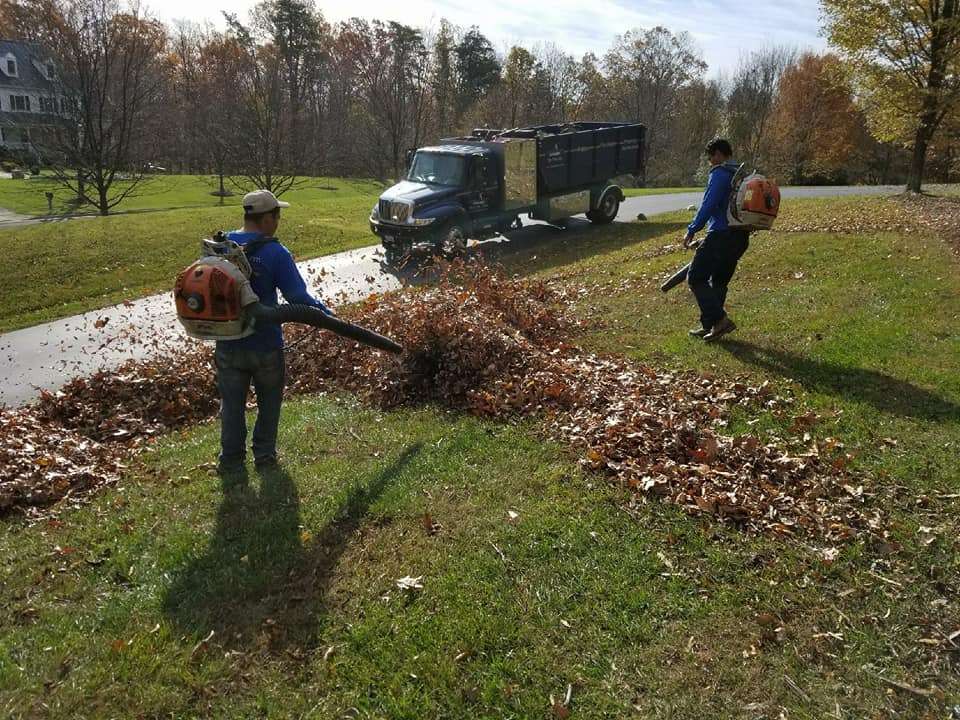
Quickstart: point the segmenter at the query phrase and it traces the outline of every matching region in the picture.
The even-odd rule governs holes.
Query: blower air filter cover
[[[227,259],[210,255],[200,259],[181,273],[176,282],[174,296],[178,318],[189,336],[199,339],[210,340],[240,339],[253,333],[253,321],[243,309],[259,300],[245,274]]]

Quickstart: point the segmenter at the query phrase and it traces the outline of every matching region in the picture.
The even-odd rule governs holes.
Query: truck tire
[[[467,242],[467,236],[464,227],[458,222],[454,221],[444,230],[437,244],[437,248],[440,254],[446,258],[451,259],[461,256],[466,252]]]
[[[613,221],[617,216],[619,209],[620,201],[618,192],[613,188],[609,188],[601,198],[596,209],[590,210],[587,214],[587,218],[594,224],[607,224]]]

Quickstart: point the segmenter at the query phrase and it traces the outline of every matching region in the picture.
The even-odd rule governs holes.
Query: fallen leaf
[[[398,588],[407,591],[415,591],[423,589],[422,580],[423,576],[412,577],[410,576],[406,576],[395,581]]]

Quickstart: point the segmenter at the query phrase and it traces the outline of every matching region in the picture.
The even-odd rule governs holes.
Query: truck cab
[[[383,192],[370,214],[370,229],[381,238],[389,260],[408,251],[414,243],[430,243],[445,255],[455,255],[465,249],[467,237],[489,237],[506,228],[503,216],[501,175],[495,154],[490,150],[479,146],[463,145],[438,145],[419,149],[412,156],[406,178]]]

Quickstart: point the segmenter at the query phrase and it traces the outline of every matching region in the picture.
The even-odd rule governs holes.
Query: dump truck
[[[596,225],[614,221],[625,194],[613,180],[620,176],[642,174],[645,160],[645,127],[639,124],[608,122],[577,122],[503,130],[483,128],[473,130],[470,136],[444,139],[438,144],[409,152],[407,177],[381,194],[370,215],[370,228],[381,240],[388,262],[394,262],[409,253],[415,244],[427,243],[449,258],[465,251],[468,238],[482,240],[521,226],[521,215],[561,226],[573,215],[583,214]]]

